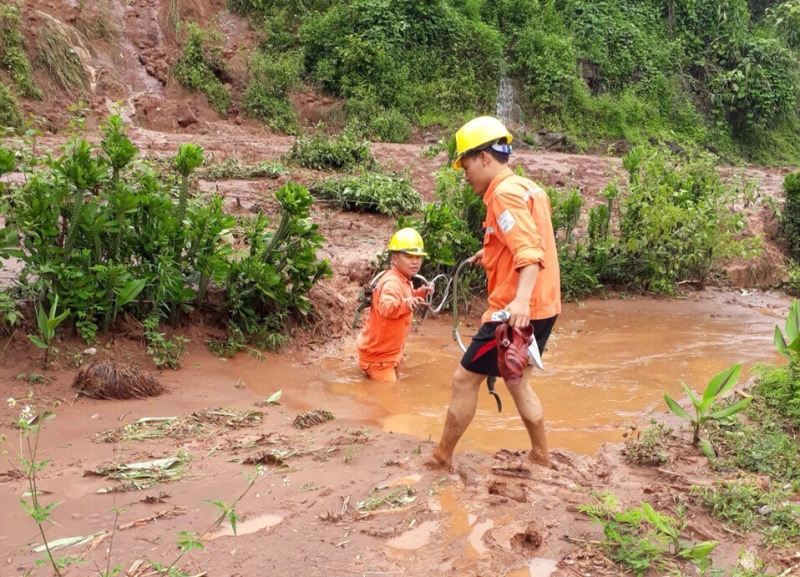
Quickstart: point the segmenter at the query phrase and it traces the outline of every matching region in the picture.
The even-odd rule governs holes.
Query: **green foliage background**
[[[513,80],[526,125],[534,134],[540,127],[564,132],[571,149],[603,148],[619,138],[638,145],[654,139],[712,147],[729,158],[745,158],[769,163],[792,162],[800,158],[800,146],[793,137],[798,128],[798,57],[800,49],[800,0],[749,2],[745,0],[459,0],[310,0],[294,3],[281,0],[229,0],[231,10],[247,16],[262,38],[259,50],[276,74],[279,90],[255,70],[245,100],[256,115],[275,128],[293,129],[281,89],[303,81],[344,99],[347,124],[366,137],[388,141],[407,141],[414,127],[440,126],[448,131],[476,113],[494,113],[498,81],[503,73]]]

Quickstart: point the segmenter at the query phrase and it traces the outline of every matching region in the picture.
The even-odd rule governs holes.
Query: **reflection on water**
[[[593,455],[603,441],[620,441],[626,426],[640,421],[643,414],[664,409],[663,392],[682,398],[681,380],[701,391],[712,376],[735,362],[780,361],[771,341],[776,317],[738,306],[693,301],[638,299],[588,301],[582,306],[566,304],[543,358],[546,371],[534,373],[533,386],[543,402],[550,446]],[[340,411],[336,415],[376,419],[384,429],[435,441],[441,433],[450,396],[450,377],[462,354],[452,339],[449,316],[424,320],[412,333],[399,382],[389,385],[368,381],[356,367],[354,345],[347,346],[341,359],[326,359],[307,369],[310,377],[297,384],[300,390],[290,397],[299,397],[313,409],[320,403],[334,404]],[[527,437],[504,385],[498,380],[498,390],[503,400],[503,414],[498,414],[494,400],[482,388],[476,416],[458,448],[496,451],[500,448],[527,449]],[[466,327],[461,334],[467,339],[475,329]]]
[[[279,515],[271,515],[267,514],[243,521],[237,523],[235,532],[230,524],[226,523],[217,531],[204,536],[204,540],[209,541],[222,537],[231,536],[239,536],[251,534],[261,530],[270,528],[277,525],[283,521],[283,516]]]
[[[550,577],[557,569],[557,563],[555,560],[540,558],[535,558],[528,561],[525,568],[508,573],[507,577]]]

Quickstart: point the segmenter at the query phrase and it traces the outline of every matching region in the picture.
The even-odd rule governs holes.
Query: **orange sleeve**
[[[396,279],[390,278],[382,285],[378,305],[378,311],[381,316],[388,319],[393,320],[411,312],[408,306],[404,301],[402,286]]]
[[[544,268],[545,259],[544,240],[538,233],[535,221],[524,196],[513,192],[498,192],[495,196],[494,201],[497,226],[496,233],[500,239],[509,249],[513,255],[515,271],[532,264],[539,264],[540,268]]]

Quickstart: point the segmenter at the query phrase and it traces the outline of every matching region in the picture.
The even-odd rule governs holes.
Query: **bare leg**
[[[459,365],[452,377],[452,395],[442,436],[432,455],[434,465],[448,470],[452,469],[452,457],[456,445],[473,419],[476,411],[479,388],[486,376],[468,371]]]
[[[513,399],[530,439],[531,444],[530,461],[546,467],[550,467],[550,463],[545,430],[542,405],[538,397],[529,384],[531,369],[530,367],[525,370],[522,381],[518,386],[507,387]]]

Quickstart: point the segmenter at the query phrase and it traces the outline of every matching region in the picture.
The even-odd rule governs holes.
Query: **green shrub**
[[[181,53],[172,66],[172,72],[178,82],[188,89],[202,92],[207,96],[210,106],[224,117],[231,102],[230,94],[223,84],[223,80],[227,80],[227,65],[222,54],[224,38],[220,32],[215,30],[205,31],[196,24],[192,23],[185,23],[186,37],[182,46]]]
[[[754,400],[744,412],[747,420],[744,424],[737,419],[732,419],[728,422],[711,424],[708,428],[710,440],[718,455],[711,463],[716,470],[729,471],[743,470],[761,475],[767,475],[776,482],[783,483],[800,481],[800,458],[796,428],[796,421],[792,421],[772,407],[775,403],[765,396],[766,389],[758,389],[754,391]],[[731,404],[734,400],[728,399],[719,405],[721,409]]]
[[[552,111],[563,106],[564,96],[573,90],[573,83],[577,76],[577,60],[571,38],[557,32],[528,27],[521,33],[515,48],[515,57],[514,72],[524,83],[527,96],[533,106]]]
[[[301,166],[317,170],[328,170],[335,171],[350,170],[356,167],[362,167],[366,169],[374,169],[378,165],[370,151],[369,141],[357,139],[350,131],[346,131],[335,137],[320,133],[313,136],[305,136],[296,139],[288,156],[289,160]]]
[[[22,35],[20,31],[21,21],[19,4],[12,2],[0,4],[0,67],[8,71],[11,75],[15,85],[22,95],[26,97],[41,100],[43,95],[35,85],[32,78],[30,63],[22,45]]]
[[[15,128],[22,125],[22,115],[20,109],[19,103],[16,98],[5,85],[0,84],[0,127],[5,128]]]
[[[297,117],[293,107],[288,98],[288,92],[298,84],[302,68],[302,55],[297,52],[288,52],[274,55],[258,51],[253,57],[249,65],[250,79],[242,97],[242,108],[244,115],[258,119],[271,128],[290,133],[296,132],[298,128]]]
[[[575,43],[580,59],[596,69],[598,78],[593,79],[593,88],[596,93],[607,91],[617,91],[632,85],[648,85],[668,74],[674,60],[682,55],[678,54],[679,43],[669,38],[665,21],[660,6],[653,3],[629,1],[610,1],[588,2],[581,0],[567,0],[563,9],[562,16],[575,35]]]
[[[240,258],[231,259],[224,274],[224,284],[228,297],[227,310],[230,321],[258,344],[271,350],[278,347],[282,341],[276,334],[290,316],[307,316],[311,309],[307,293],[319,280],[330,276],[331,270],[327,260],[319,261],[315,255],[324,239],[318,232],[319,226],[310,222],[310,207],[314,199],[304,186],[288,182],[274,194],[280,208],[280,221],[273,231],[268,230],[269,219],[262,214],[239,219],[239,225],[248,240],[249,248]]]
[[[315,11],[323,10],[330,6],[333,2],[330,0],[228,0],[228,6],[231,11],[242,15],[261,16],[269,15],[278,10],[289,10],[292,18],[296,20],[304,17]]]
[[[783,188],[786,198],[782,211],[781,219],[781,230],[785,240],[788,254],[795,262],[800,264],[800,170],[786,175],[783,184]]]
[[[502,39],[496,30],[469,16],[446,0],[385,2],[381,0],[357,0],[351,3],[336,3],[326,12],[312,16],[303,23],[300,33],[306,56],[306,67],[313,78],[334,94],[348,98],[367,99],[388,109],[396,109],[405,115],[418,119],[423,117],[462,116],[468,111],[493,107],[502,53]]]
[[[759,371],[759,378],[756,391],[764,400],[767,407],[788,418],[795,427],[800,428],[800,380],[793,375],[790,366],[777,368],[771,367],[762,367]]]
[[[403,143],[409,140],[411,133],[411,123],[405,115],[396,109],[387,109],[371,101],[355,99],[350,99],[346,105],[346,111],[349,118],[348,123],[348,129],[367,138],[387,142]]]
[[[620,233],[618,243],[620,251],[619,257],[625,264],[625,283],[655,292],[671,293],[676,283],[687,279],[702,283],[723,259],[755,254],[759,246],[758,239],[743,239],[739,237],[744,225],[744,216],[734,208],[739,192],[721,181],[714,156],[707,153],[694,154],[686,159],[672,153],[649,146],[634,148],[622,162],[630,176],[630,186],[621,203]]]
[[[784,546],[796,542],[800,532],[800,524],[794,512],[796,507],[789,502],[792,492],[773,486],[765,489],[751,481],[744,481],[719,482],[714,486],[693,487],[693,492],[709,512],[726,522],[731,523],[745,531],[757,531],[762,537],[765,546]]]
[[[421,210],[423,204],[420,195],[413,187],[408,177],[370,172],[365,172],[355,176],[335,178],[311,188],[312,193],[319,197],[332,200],[342,208],[353,211],[373,212],[393,216],[400,214],[411,214]]]
[[[397,228],[413,227],[422,235],[427,255],[419,273],[429,280],[442,273],[451,277],[460,263],[475,254],[482,246],[482,222],[485,216],[485,207],[481,199],[463,179],[463,173],[454,170],[448,166],[440,170],[436,175],[436,202],[427,204],[422,212],[421,218],[413,217],[402,217],[398,219]],[[469,267],[463,271],[459,281],[459,298],[476,293],[486,286],[486,278],[481,269],[476,267]],[[441,286],[436,286],[437,291],[443,290]]]
[[[100,155],[85,140],[68,143],[62,156],[40,164],[34,156],[25,158],[26,181],[7,190],[11,201],[1,206],[6,228],[0,230],[0,239],[20,239],[19,256],[25,265],[18,278],[24,297],[39,302],[49,294],[58,294],[71,315],[76,331],[89,342],[112,327],[122,311],[140,320],[151,317],[177,324],[191,309],[214,310],[229,319],[228,326],[252,340],[274,346],[283,341],[279,333],[289,319],[303,319],[309,312],[308,290],[330,271],[327,262],[315,258],[322,241],[316,226],[308,222],[309,193],[301,186],[288,184],[275,193],[279,206],[276,227],[260,212],[253,221],[236,220],[223,211],[223,198],[215,196],[191,198],[189,183],[196,168],[203,162],[202,148],[184,143],[172,163],[180,177],[159,177],[146,163],[136,160],[137,151],[125,135],[119,117],[112,117],[104,129]],[[247,239],[246,255],[235,254],[231,245],[235,233]],[[220,295],[211,306],[208,294],[212,291]],[[150,332],[157,334],[157,322]]]

